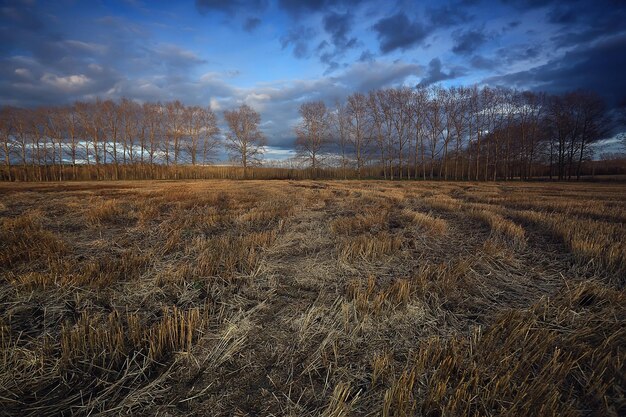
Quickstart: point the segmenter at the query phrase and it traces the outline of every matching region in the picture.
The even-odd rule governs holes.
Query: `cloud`
[[[304,13],[319,12],[328,11],[331,7],[340,8],[352,9],[360,4],[365,2],[365,0],[290,0],[279,0],[278,3],[281,8],[292,15],[298,16]]]
[[[576,46],[582,43],[595,41],[610,35],[614,35],[624,32],[623,24],[626,19],[626,8],[621,0],[597,0],[593,1],[575,0],[564,2],[556,0],[502,0],[502,2],[522,12],[535,11],[535,19],[537,14],[543,12],[545,21],[554,26],[557,33],[552,36],[557,48]]]
[[[352,15],[348,13],[341,14],[341,13],[330,12],[325,15],[323,19],[324,29],[330,36],[333,48],[330,50],[327,48],[331,45],[325,40],[318,46],[317,51],[320,57],[320,61],[328,66],[323,75],[329,74],[336,70],[340,67],[339,61],[346,51],[357,46],[359,41],[354,37],[348,37],[352,27]]]
[[[331,12],[324,16],[323,21],[325,31],[331,36],[332,43],[338,50],[342,51],[355,46],[357,42],[356,38],[348,38],[348,35],[351,29],[352,23],[352,15],[347,12],[343,14]]]
[[[459,25],[473,20],[473,16],[470,16],[468,12],[459,4],[446,4],[438,7],[426,8],[426,16],[430,24],[435,27],[449,27]]]
[[[83,74],[72,75],[66,76],[58,76],[50,73],[46,73],[41,77],[41,81],[44,83],[54,87],[63,92],[70,92],[78,90],[84,87],[89,85],[92,81],[91,79]]]
[[[554,93],[559,93],[576,89],[583,89],[597,92],[614,105],[626,95],[626,79],[623,75],[624,68],[626,68],[626,35],[618,35],[590,46],[579,47],[566,53],[562,56],[552,60],[545,64],[527,70],[500,76],[490,77],[483,81],[489,84],[502,85],[524,89],[542,90]]]
[[[543,50],[542,45],[536,44],[517,44],[513,45],[510,45],[505,48],[500,48],[495,52],[500,62],[503,62],[509,65],[514,64],[521,61],[532,60],[539,57]]]
[[[464,55],[469,55],[473,53],[486,42],[488,38],[483,29],[481,28],[475,28],[469,30],[453,32],[453,38],[455,42],[452,50],[455,54]]]
[[[558,0],[502,0],[502,3],[513,6],[518,9],[525,10],[530,10],[543,7],[553,3]]]
[[[212,11],[225,13],[233,16],[243,11],[248,12],[256,12],[264,10],[268,4],[267,0],[196,0],[195,4],[198,11],[202,14],[206,14]]]
[[[13,25],[29,31],[41,31],[45,26],[37,9],[34,5],[23,3],[20,4],[11,2],[8,4],[4,3],[0,9],[0,21],[10,22]]]
[[[579,16],[575,9],[569,5],[562,5],[558,4],[550,10],[548,14],[549,22],[553,23],[562,24],[571,24],[579,20]]]
[[[471,58],[470,63],[473,68],[474,68],[482,70],[489,70],[494,68],[498,66],[495,60],[487,58],[483,56],[479,55],[475,55]]]
[[[359,57],[358,61],[361,62],[371,62],[374,60],[375,56],[370,50],[364,50]]]
[[[207,62],[206,60],[201,58],[193,52],[182,48],[173,44],[161,44],[152,50],[148,49],[148,54],[152,56],[166,67],[178,70],[205,63]]]
[[[557,47],[569,47],[595,41],[624,32],[624,21],[626,21],[626,8],[623,2],[609,0],[598,0],[591,2],[573,2],[562,4],[557,3],[548,10],[547,17],[549,22],[560,28],[552,38],[555,42]]]
[[[31,78],[32,76],[32,74],[30,70],[26,68],[17,68],[14,70],[15,74],[16,74],[22,77],[27,78]]]
[[[249,18],[244,22],[243,29],[248,32],[253,32],[261,23],[262,22],[260,18],[259,18],[253,17],[255,18]]]
[[[438,82],[450,79],[453,79],[458,77],[464,75],[464,71],[460,68],[453,68],[447,73],[442,70],[442,64],[439,58],[434,58],[429,62],[426,76],[421,79],[418,85],[420,87],[425,87]]]
[[[416,21],[411,21],[403,11],[396,14],[379,20],[372,27],[377,33],[377,37],[380,43],[380,49],[382,53],[388,53],[398,49],[403,50],[409,49],[425,39],[429,33],[427,29],[421,24]]]
[[[300,26],[292,29],[280,38],[282,49],[286,49],[291,46],[293,49],[293,53],[295,57],[301,59],[309,57],[309,41],[314,37],[316,33],[312,28]]]
[[[346,72],[339,77],[334,79],[344,84],[351,86],[352,90],[360,92],[367,92],[371,90],[386,87],[402,85],[408,77],[412,76],[417,77],[423,73],[423,69],[420,65],[398,61],[391,63],[376,61],[372,62],[361,62],[353,64]]]

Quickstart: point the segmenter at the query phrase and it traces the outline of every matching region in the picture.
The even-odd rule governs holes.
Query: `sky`
[[[428,85],[493,85],[558,93],[579,88],[599,92],[613,108],[626,100],[626,0],[561,1],[539,0],[370,1],[366,0],[222,0],[171,1],[117,0],[0,1],[0,105],[31,107],[69,103],[78,100],[127,97],[141,102],[179,100],[187,104],[210,105],[216,113],[246,103],[261,113],[263,131],[275,156],[287,155],[293,147],[293,129],[298,119],[298,107],[304,101],[323,100],[330,105],[350,94],[385,87]]]

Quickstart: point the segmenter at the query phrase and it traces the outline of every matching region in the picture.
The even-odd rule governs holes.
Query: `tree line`
[[[605,102],[596,94],[579,91],[558,95],[489,87],[457,87],[445,88],[435,87],[414,89],[404,88],[375,90],[366,94],[356,93],[328,108],[322,101],[302,104],[300,108],[301,121],[296,128],[298,154],[315,170],[327,158],[338,159],[342,168],[354,167],[357,177],[361,177],[363,168],[373,164],[379,167],[383,179],[407,178],[470,180],[527,179],[546,174],[551,178],[570,179],[581,175],[583,162],[591,157],[591,144],[607,136],[611,125]]]
[[[6,106],[0,110],[0,132],[2,144],[1,152],[7,179],[30,180],[58,180],[79,178],[78,172],[87,167],[94,172],[95,179],[125,179],[139,168],[149,176],[163,171],[162,166],[168,167],[205,165],[213,161],[222,142],[215,112],[209,107],[187,106],[177,100],[165,103],[140,103],[124,98],[118,101],[108,100],[96,100],[92,102],[78,102],[65,106],[56,106],[27,109]],[[261,116],[247,105],[242,105],[237,109],[224,111],[224,118],[229,128],[224,145],[234,160],[240,163],[244,169],[258,162],[266,139],[258,128]]]
[[[299,109],[300,119],[294,130],[298,159],[310,177],[338,178],[431,179],[473,180],[530,179],[539,175],[560,179],[580,178],[584,162],[591,157],[591,144],[607,136],[610,122],[605,102],[596,94],[578,91],[558,95],[489,87],[432,87],[425,88],[391,88],[353,94],[328,106],[322,101],[304,102]],[[234,162],[241,167],[236,176],[246,178],[261,162],[267,139],[260,128],[261,115],[246,104],[222,113],[228,131],[220,133],[217,116],[210,107],[188,106],[179,101],[138,103],[127,99],[99,100],[31,109],[4,106],[0,111],[1,156],[4,162],[1,178],[11,180],[114,179],[212,177],[204,167],[215,161],[219,148],[224,147]],[[227,175],[222,168],[219,175]]]

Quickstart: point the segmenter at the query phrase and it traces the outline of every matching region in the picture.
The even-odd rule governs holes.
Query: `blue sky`
[[[270,145],[280,148],[291,148],[299,103],[320,98],[329,104],[353,92],[391,86],[440,83],[446,85],[486,84],[559,92],[579,88],[597,91],[614,107],[626,98],[626,7],[624,1],[610,0],[583,1],[517,0],[487,1],[472,0],[439,2],[343,0],[282,0],[224,1],[206,0],[173,2],[132,0],[120,1],[2,1],[0,20],[0,103],[30,107],[90,99],[127,97],[141,101],[178,99],[189,104],[210,105],[218,112],[245,102],[260,111]]]

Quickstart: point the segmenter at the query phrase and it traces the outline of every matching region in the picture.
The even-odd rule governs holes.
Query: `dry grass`
[[[391,389],[389,397],[389,408],[395,410],[395,415],[411,415],[405,404],[412,404],[419,391],[425,394],[419,403],[423,415],[501,415],[574,416],[585,414],[592,409],[602,415],[618,415],[625,404],[619,399],[624,393],[623,376],[625,356],[621,344],[626,336],[622,321],[624,293],[582,283],[553,300],[542,299],[525,311],[515,310],[502,312],[485,331],[478,327],[469,338],[442,339],[438,338],[427,340],[419,347],[411,363]],[[422,375],[419,383],[413,388],[411,383],[414,377],[407,381],[407,375]],[[607,402],[607,398],[615,398],[617,402]]]
[[[396,182],[237,182],[216,180],[199,182],[76,183],[60,184],[0,184],[0,413],[25,416],[54,415],[210,415],[362,416],[477,416],[502,415],[571,416],[625,416],[626,268],[626,193],[621,185],[587,184],[501,184]]]
[[[437,218],[432,215],[406,209],[402,212],[410,219],[412,223],[419,227],[423,230],[429,233],[436,235],[442,235],[446,233],[448,227],[446,221],[442,219]]]
[[[113,199],[111,200],[101,200],[92,202],[86,214],[86,220],[88,224],[95,225],[100,225],[104,223],[109,223],[120,219],[124,213],[119,201]]]
[[[498,236],[512,243],[515,247],[522,248],[526,245],[526,236],[523,228],[517,224],[492,211],[481,209],[471,209],[468,213],[470,217],[477,219],[489,225],[490,229]]]
[[[626,273],[626,233],[623,222],[610,222],[578,217],[565,217],[561,215],[529,211],[520,211],[515,214],[523,219],[539,225],[547,229],[555,236],[563,240],[574,254],[578,257],[581,262],[588,262],[594,264],[598,268],[607,268],[618,273]],[[626,281],[622,281],[623,286]]]
[[[42,218],[44,214],[39,210],[29,210],[17,216],[2,218],[0,225],[0,264],[10,266],[25,262],[36,263],[49,262],[56,257],[61,256],[68,252],[68,246],[64,240],[43,226]]]
[[[347,298],[353,301],[357,310],[364,313],[378,314],[385,310],[393,310],[399,307],[404,306],[409,302],[412,290],[410,281],[406,279],[399,279],[383,288],[378,284],[375,276],[369,276],[365,285],[358,280],[354,280],[348,283],[346,290]]]
[[[340,246],[340,259],[351,261],[359,260],[362,261],[368,261],[378,259],[384,256],[393,254],[401,248],[402,244],[402,238],[394,236],[386,232],[382,232],[374,235],[359,235],[353,238],[343,240]]]

